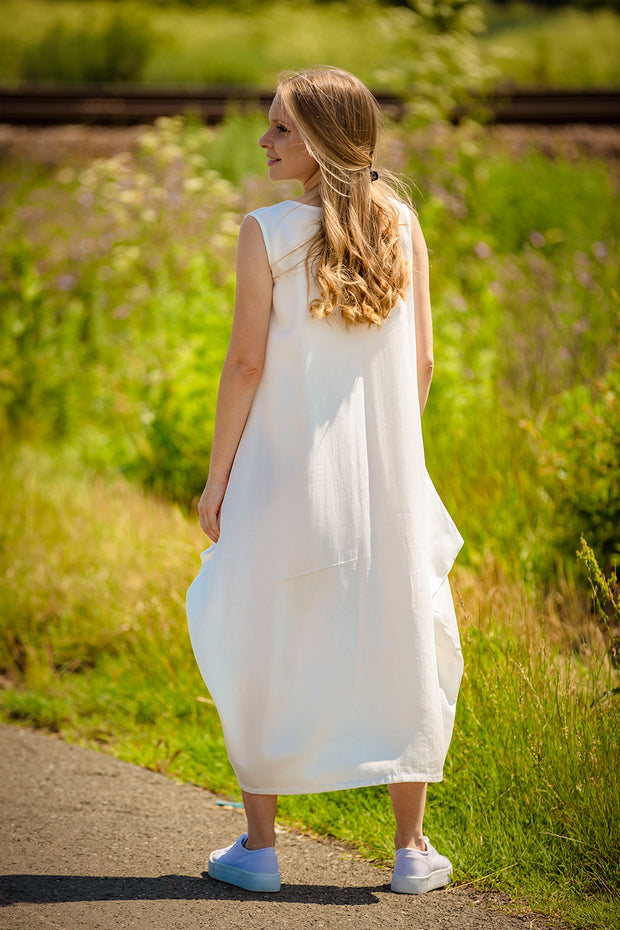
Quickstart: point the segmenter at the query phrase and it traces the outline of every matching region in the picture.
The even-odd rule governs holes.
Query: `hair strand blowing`
[[[376,181],[372,174],[372,162],[381,126],[381,115],[377,102],[363,83],[350,73],[336,68],[322,68],[280,74],[277,91],[284,108],[297,128],[308,151],[318,163],[320,172],[319,191],[322,202],[321,226],[310,243],[307,262],[321,295],[310,303],[310,312],[316,320],[340,313],[347,326],[354,324],[381,325],[406,291],[410,278],[410,268],[401,248],[395,188],[385,180],[385,171]]]

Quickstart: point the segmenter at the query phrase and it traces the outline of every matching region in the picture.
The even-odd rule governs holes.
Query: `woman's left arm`
[[[240,228],[237,250],[235,307],[231,337],[219,384],[215,424],[208,479],[198,506],[201,527],[213,542],[217,542],[220,534],[220,510],[234,459],[263,370],[272,300],[273,282],[267,254],[259,223],[254,217],[245,216]]]
[[[433,356],[433,333],[429,281],[429,263],[428,252],[423,233],[416,215],[412,211],[411,215],[413,258],[413,288],[416,344],[418,389],[420,413],[422,416],[427,401],[433,374],[434,361]]]

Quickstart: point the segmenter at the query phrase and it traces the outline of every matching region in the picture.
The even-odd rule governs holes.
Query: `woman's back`
[[[346,325],[339,315],[314,320],[308,309],[318,290],[305,271],[308,245],[320,223],[321,209],[291,200],[251,213],[260,225],[273,277],[273,299],[263,371],[236,455],[221,510],[221,539],[203,555],[203,568],[187,596],[190,630],[197,659],[222,718],[228,749],[242,787],[254,792],[301,793],[403,780],[438,781],[451,734],[462,666],[455,619],[446,578],[462,540],[434,491],[424,464],[417,382],[413,289],[396,304],[382,326]],[[412,262],[411,214],[401,203],[399,232],[403,254]]]
[[[418,894],[448,885],[453,867],[423,836],[427,782],[440,780],[451,736],[462,669],[459,639],[447,574],[462,541],[426,474],[420,423],[433,373],[433,343],[427,248],[416,217],[397,198],[388,174],[373,168],[382,114],[364,83],[341,69],[322,68],[282,75],[268,114],[268,128],[259,140],[271,180],[299,180],[303,195],[245,217],[239,232],[234,320],[220,383],[208,479],[198,505],[201,527],[215,543],[203,554],[202,570],[187,592],[187,611],[194,653],[222,721],[228,753],[242,791],[249,830],[232,845],[210,853],[209,876],[250,890],[278,891],[281,881],[275,847],[276,796],[387,784],[396,822],[393,891]]]

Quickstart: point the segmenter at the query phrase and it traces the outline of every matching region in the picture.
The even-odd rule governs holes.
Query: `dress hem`
[[[380,776],[373,778],[363,778],[321,786],[287,787],[250,787],[238,780],[239,785],[242,790],[251,794],[280,795],[301,795],[322,793],[335,791],[411,782],[436,783],[443,781],[443,773],[426,774],[409,772],[386,776]]]

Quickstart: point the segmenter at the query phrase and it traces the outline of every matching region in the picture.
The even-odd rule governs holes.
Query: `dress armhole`
[[[269,239],[267,224],[263,215],[263,211],[261,209],[248,213],[247,216],[253,217],[258,223],[260,228],[264,243],[270,267],[273,271],[273,259],[271,251],[270,237]]]

